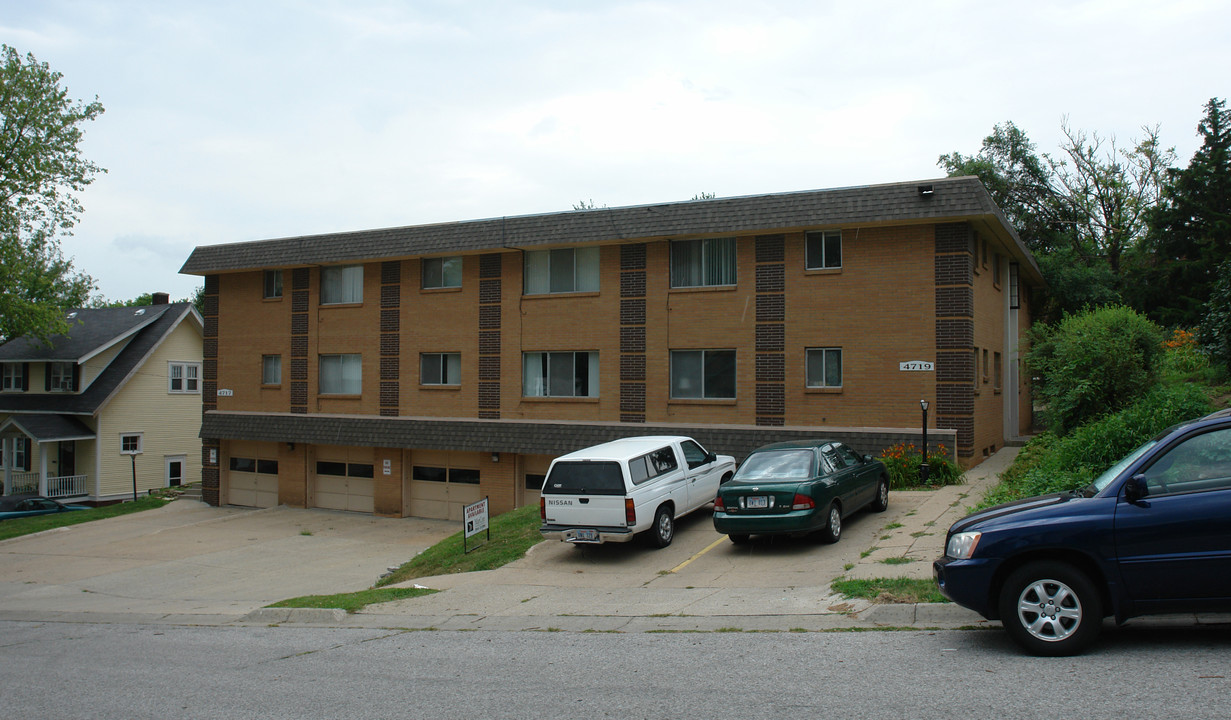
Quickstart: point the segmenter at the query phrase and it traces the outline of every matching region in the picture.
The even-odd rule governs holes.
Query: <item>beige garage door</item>
[[[226,503],[233,505],[265,508],[278,506],[278,460],[246,457],[231,457],[228,466],[226,493]]]
[[[415,451],[412,458],[409,514],[419,517],[461,521],[463,516],[463,506],[481,500],[480,481],[480,455],[475,453],[436,451]]]
[[[320,508],[369,513],[374,512],[373,491],[374,466],[370,461],[370,448],[360,452],[340,453],[335,454],[318,452],[315,467],[313,493],[313,506]]]

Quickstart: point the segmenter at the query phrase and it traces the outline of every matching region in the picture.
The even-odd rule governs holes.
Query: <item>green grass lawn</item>
[[[832,589],[850,598],[864,598],[880,603],[931,603],[950,602],[940,592],[933,580],[929,579],[925,580],[902,578],[879,578],[862,580],[839,578],[831,584]]]
[[[135,501],[130,501],[87,510],[65,512],[48,515],[11,519],[0,521],[0,540],[7,539],[72,525],[149,510],[165,505],[169,500],[153,496],[144,496]]]

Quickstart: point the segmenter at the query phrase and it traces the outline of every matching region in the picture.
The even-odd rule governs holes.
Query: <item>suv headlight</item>
[[[961,532],[953,535],[949,538],[946,549],[946,556],[957,559],[969,559],[973,554],[981,536],[981,532]]]

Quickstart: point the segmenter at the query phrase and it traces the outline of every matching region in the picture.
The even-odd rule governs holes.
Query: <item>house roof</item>
[[[657,424],[506,420],[482,420],[462,418],[372,416],[210,411],[203,414],[201,438],[302,443],[328,445],[455,450],[488,453],[495,452],[557,456],[626,437],[652,435],[693,437],[709,451],[733,455],[738,462],[759,446],[786,439],[806,440],[821,437],[842,441],[859,452],[876,453],[908,437],[918,436],[918,429],[864,428],[769,427],[738,425]],[[954,430],[930,430],[939,442],[957,443]]]
[[[287,267],[520,248],[724,234],[785,231],[826,226],[881,225],[968,220],[980,220],[1026,261],[1037,277],[1037,264],[977,177],[959,177],[899,183],[542,214],[317,235],[196,247],[179,272],[199,275],[266,268]],[[921,193],[922,186],[931,186],[932,193]]]
[[[83,362],[93,356],[158,319],[170,305],[152,306],[71,309],[67,314],[71,326],[68,332],[50,337],[46,345],[38,339],[26,336],[15,338],[0,346],[0,361],[45,362]]]
[[[73,416],[45,414],[17,414],[11,416],[0,425],[0,432],[10,426],[16,427],[24,434],[40,443],[46,442],[95,439],[96,433]]]
[[[190,302],[157,306],[145,306],[150,312],[143,316],[135,316],[133,307],[119,308],[138,318],[154,315],[153,321],[145,321],[134,331],[126,325],[109,317],[104,317],[100,325],[108,324],[119,333],[118,339],[133,336],[127,344],[85,390],[79,393],[40,394],[36,393],[0,393],[0,412],[92,415],[105,405],[167,336],[186,318],[193,318],[198,329],[202,329],[202,321]],[[3,357],[7,361],[38,361],[32,359]],[[81,310],[78,318],[99,310]],[[114,343],[104,342],[100,346],[107,347]],[[66,342],[77,343],[75,339],[69,338]],[[82,321],[86,327],[93,323]]]

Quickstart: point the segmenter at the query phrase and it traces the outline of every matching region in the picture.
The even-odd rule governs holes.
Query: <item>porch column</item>
[[[33,447],[37,447],[40,455],[39,486],[39,490],[38,494],[47,498],[47,454],[44,450],[42,443],[36,443]]]
[[[12,463],[14,443],[7,437],[0,437],[0,452],[3,456],[4,487],[4,494],[12,494],[12,471],[11,467]]]

